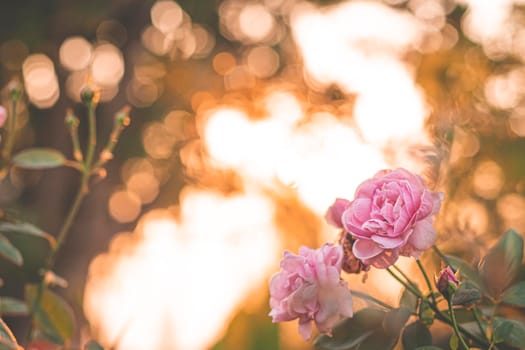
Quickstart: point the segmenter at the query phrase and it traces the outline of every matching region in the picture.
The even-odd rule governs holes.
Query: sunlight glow
[[[415,84],[412,69],[403,62],[401,54],[422,39],[423,30],[420,24],[406,11],[396,10],[382,4],[370,2],[355,1],[340,4],[322,12],[310,6],[298,6],[292,15],[292,30],[302,52],[305,62],[306,74],[318,84],[325,86],[335,83],[348,92],[357,94],[355,113],[356,121],[366,141],[374,143],[382,143],[392,139],[401,139],[420,134],[423,124],[428,112],[422,93]]]
[[[84,306],[88,319],[105,345],[109,345],[121,336],[116,348],[128,350],[157,349],[179,349],[190,350],[207,348],[225,331],[223,327],[232,316],[232,310],[262,283],[261,278],[270,272],[276,260],[277,237],[273,221],[273,205],[267,199],[256,193],[226,197],[217,193],[201,191],[187,187],[181,196],[180,217],[175,217],[166,211],[154,211],[144,216],[133,235],[126,233],[116,237],[108,253],[98,256],[91,265]]]
[[[210,112],[208,116],[201,120],[202,133],[208,150],[219,166],[230,167],[248,179],[263,183],[267,186],[278,180],[282,184],[295,187],[301,199],[321,217],[336,196],[346,196],[351,197],[358,183],[372,175],[379,169],[387,167],[383,157],[378,150],[360,141],[358,135],[351,126],[341,121],[332,114],[325,112],[305,115],[298,100],[293,95],[280,91],[274,91],[266,97],[269,115],[259,120],[252,120],[240,109],[220,108]]]

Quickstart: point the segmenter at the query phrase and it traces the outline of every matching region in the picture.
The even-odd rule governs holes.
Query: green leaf
[[[13,157],[12,161],[14,165],[22,168],[31,169],[44,169],[53,168],[61,166],[65,164],[66,160],[65,156],[61,153],[53,149],[43,148],[31,148],[20,152]]]
[[[503,302],[521,307],[525,307],[525,282],[520,282],[516,284],[507,289],[504,293],[502,299]]]
[[[10,316],[23,316],[27,315],[29,311],[27,305],[24,301],[9,297],[0,297],[0,314]]]
[[[416,312],[418,301],[418,297],[416,296],[411,292],[407,289],[405,288],[402,293],[400,298],[399,305],[406,308],[411,312]]]
[[[459,271],[460,278],[463,277],[477,285],[480,290],[483,286],[483,282],[477,270],[470,266],[468,263],[461,259],[454,256],[447,255],[447,260],[455,271]]]
[[[455,316],[457,320],[458,323],[462,323],[475,322],[476,320],[471,310],[464,308],[455,308],[454,310]],[[448,314],[449,312],[448,308],[446,309],[441,309],[440,311],[444,314]]]
[[[497,342],[502,341],[512,346],[523,348],[525,345],[525,323],[515,320],[506,319],[498,317],[495,317],[493,324],[493,339]]]
[[[4,235],[0,234],[0,255],[8,260],[18,266],[21,266],[23,263],[23,258],[19,250],[14,246],[12,244]]]
[[[450,338],[449,341],[449,345],[451,349],[452,350],[457,350],[459,345],[459,340],[456,334],[454,333],[453,333]]]
[[[35,319],[37,327],[44,335],[54,342],[61,345],[68,342],[73,337],[75,328],[75,321],[73,312],[70,306],[57,294],[46,288],[43,288],[40,304],[35,307]],[[33,305],[37,297],[39,285],[28,285],[26,288],[26,300],[29,305]]]
[[[388,312],[385,316],[382,323],[384,331],[388,335],[394,336],[397,338],[401,330],[410,317],[411,313],[406,307],[402,307],[400,308],[394,309]]]
[[[89,342],[85,344],[84,349],[85,350],[104,350],[104,348],[100,344],[93,340],[90,340]]]
[[[523,257],[523,239],[515,230],[508,230],[492,249],[491,248],[482,261],[481,266],[481,273],[488,287],[494,295],[499,295],[516,277],[519,271]]]
[[[419,347],[430,345],[432,344],[432,336],[427,326],[421,322],[422,321],[417,320],[406,327],[403,332],[402,337],[403,350],[413,350]]]
[[[55,240],[52,236],[33,225],[26,223],[20,223],[0,222],[0,233],[6,237],[10,242],[14,246],[19,250],[23,258],[23,270],[27,273],[26,277],[35,281],[41,278],[40,271],[45,265],[48,257],[55,245]],[[2,268],[2,273],[20,275],[20,271],[13,271],[11,267],[0,264]]]
[[[430,303],[426,300],[422,300],[420,304],[419,311],[419,319],[426,325],[430,325],[434,322],[435,315],[429,304]]]
[[[372,308],[365,308],[355,313],[353,317],[345,319],[338,324],[333,330],[332,337],[325,335],[318,337],[314,343],[316,349],[321,350],[341,350],[354,349],[372,335],[376,330],[381,329],[382,331],[382,325],[386,312]]]
[[[380,330],[374,332],[355,348],[357,350],[379,350],[377,349],[385,350],[389,350],[394,348],[396,344],[398,339],[398,335],[389,335]]]
[[[4,222],[0,222],[0,233],[12,233],[16,234],[23,235],[33,236],[47,241],[51,248],[54,248],[56,244],[56,241],[54,237],[37,227],[29,223],[21,222],[16,223]]]
[[[0,350],[23,350],[23,348],[17,344],[17,342],[12,332],[2,319],[0,319]]]
[[[460,305],[469,306],[475,303],[481,299],[482,294],[477,285],[469,281],[464,281],[466,282],[462,282],[454,294],[453,293],[452,301],[454,305]]]

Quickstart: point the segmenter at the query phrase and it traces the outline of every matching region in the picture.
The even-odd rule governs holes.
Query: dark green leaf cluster
[[[454,270],[459,271],[461,282],[454,294],[450,296],[450,309],[440,308],[440,301],[447,301],[440,294],[431,292],[427,297],[423,295],[417,285],[410,282],[403,292],[399,303],[400,307],[387,311],[371,308],[366,308],[357,312],[353,318],[343,320],[334,330],[332,336],[322,335],[314,342],[317,350],[346,350],[393,349],[400,344],[404,350],[433,350],[440,349],[436,345],[429,327],[437,320],[452,325],[451,310],[457,322],[459,331],[471,348],[508,350],[513,349],[525,349],[525,316],[523,312],[525,307],[525,268],[523,264],[523,239],[520,234],[513,230],[508,230],[502,237],[487,253],[478,266],[474,267],[456,256],[446,256],[445,260]],[[456,334],[452,333],[448,343],[449,349],[462,349],[461,342]]]

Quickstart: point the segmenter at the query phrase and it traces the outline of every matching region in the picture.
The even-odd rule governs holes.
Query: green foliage
[[[469,305],[481,299],[482,295],[486,294],[492,297],[499,298],[503,292],[503,302],[518,306],[525,306],[525,282],[520,282],[515,286],[511,286],[514,281],[518,280],[522,270],[523,250],[523,240],[520,234],[513,230],[508,230],[502,237],[488,252],[482,260],[479,271],[468,264],[464,261],[454,256],[447,256],[447,260],[455,270],[460,270],[460,275],[465,280],[460,286],[453,301],[457,305]]]
[[[495,343],[504,342],[512,346],[515,346],[521,348],[525,347],[525,324],[519,321],[496,317],[493,323],[493,339]]]
[[[508,230],[493,248],[492,247],[486,255],[481,264],[481,274],[492,295],[497,296],[514,281],[518,274],[523,258],[523,239],[515,230]]]
[[[74,314],[71,308],[59,295],[44,287],[41,292],[42,294],[40,304],[35,306],[35,321],[37,329],[43,333],[48,339],[58,344],[65,344],[73,337],[75,328],[75,321]],[[34,304],[39,292],[39,286],[35,285],[28,285],[26,288],[26,300],[29,305]]]
[[[454,311],[458,323],[464,323],[475,322],[475,318],[471,311],[471,310],[464,308],[455,308]],[[448,313],[448,309],[444,309],[440,311],[443,313],[446,314]]]
[[[23,259],[22,255],[18,249],[14,246],[11,243],[4,235],[0,234],[0,256],[1,256],[14,264],[20,267],[23,263]]]
[[[28,313],[28,309],[27,304],[23,301],[15,298],[9,297],[0,297],[0,315],[2,316],[6,315],[7,316],[26,316]]]
[[[383,328],[386,334],[394,336],[398,336],[400,332],[409,318],[411,314],[410,310],[404,307],[399,307],[401,308],[394,309],[388,312],[385,316],[383,320]]]
[[[431,325],[434,321],[435,316],[433,311],[429,303],[430,302],[426,300],[422,300],[419,307],[419,311],[418,314],[419,318],[423,324],[427,325]]]
[[[432,344],[432,336],[429,329],[423,322],[418,320],[408,325],[404,330],[402,336],[402,342],[404,350],[414,350],[419,347],[430,345]]]
[[[31,148],[20,152],[13,157],[12,161],[14,165],[21,168],[32,169],[47,169],[62,166],[66,163],[66,159],[63,154],[53,149],[43,148]]]
[[[23,350],[23,348],[17,344],[17,342],[13,334],[9,328],[1,318],[0,321],[0,350]]]
[[[501,300],[505,303],[521,307],[525,307],[525,282],[520,282],[507,289],[504,293]]]
[[[0,232],[6,234],[12,234],[32,236],[47,241],[50,248],[54,248],[56,243],[54,237],[45,232],[39,228],[31,224],[22,222],[16,223],[4,222],[0,222]]]
[[[332,337],[325,335],[318,337],[315,342],[315,348],[319,350],[350,350],[354,349],[365,350],[383,349],[387,350],[393,348],[397,342],[399,334],[394,335],[390,333],[394,327],[391,323],[394,319],[401,321],[406,317],[406,312],[404,308],[393,311],[389,316],[389,320],[385,321],[387,313],[381,310],[370,308],[365,308],[355,313],[353,317],[344,320],[334,328]],[[388,331],[383,327],[386,323]]]
[[[514,306],[525,307],[525,281],[519,277],[522,272],[523,241],[520,235],[511,230],[504,234],[495,246],[491,248],[484,259],[480,271],[457,257],[448,256],[447,261],[455,270],[459,270],[462,281],[452,297],[452,304],[457,306],[453,311],[460,328],[461,337],[481,347],[488,346],[490,341],[504,343],[501,348],[514,347],[525,348],[525,326],[523,322],[491,316],[500,302]],[[434,310],[438,307],[429,296],[421,298],[404,288],[399,301],[400,307],[387,312],[370,308],[364,309],[356,313],[353,318],[343,320],[333,331],[333,337],[323,335],[316,340],[315,347],[319,350],[339,350],[392,349],[398,340],[400,331],[403,350],[440,350],[432,345],[432,336],[429,327],[436,317],[452,326],[448,310]],[[450,338],[449,345],[451,349],[460,349],[460,339],[454,334]],[[492,329],[493,338],[486,340],[485,329]],[[408,319],[415,314],[418,319],[406,326]],[[495,285],[500,287],[502,293],[495,295]],[[481,312],[484,308],[489,310],[485,315]],[[476,303],[477,308],[468,308]]]
[[[406,308],[411,312],[416,312],[418,304],[418,297],[416,296],[411,292],[408,289],[404,288],[399,301],[399,305]]]
[[[453,295],[452,300],[453,305],[459,305],[468,306],[473,304],[480,300],[482,296],[482,294],[478,286],[470,281],[466,281],[461,284]]]
[[[449,341],[449,345],[451,349],[452,350],[457,350],[459,345],[459,340],[456,334],[454,333],[453,333],[450,338]]]
[[[55,239],[51,236],[35,226],[28,223],[20,223],[0,222],[0,234],[6,237],[9,241],[21,254],[23,261],[22,269],[35,279],[39,278],[40,271],[45,265],[48,257],[55,245]],[[11,271],[9,266],[1,266],[5,274]]]

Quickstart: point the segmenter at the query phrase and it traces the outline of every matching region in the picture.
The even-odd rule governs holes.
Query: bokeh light
[[[22,69],[25,87],[29,100],[39,108],[48,108],[54,105],[59,98],[60,92],[58,82],[53,63],[50,58],[42,54],[34,54],[27,57],[24,61]]]
[[[478,165],[474,172],[473,184],[475,193],[481,197],[487,199],[495,199],[501,191],[505,182],[504,172],[496,162],[488,160]]]
[[[221,52],[217,54],[216,54],[213,60],[213,67],[216,72],[221,75],[225,75],[225,74],[236,66],[236,60],[234,56],[230,53],[228,52]]]
[[[183,11],[177,3],[173,1],[158,1],[152,6],[151,11],[151,17],[152,23],[158,30],[164,34],[169,34],[175,31],[179,27],[183,20]]]
[[[259,46],[251,49],[246,55],[246,63],[251,73],[255,76],[259,78],[267,78],[272,76],[278,70],[280,61],[279,56],[272,48],[265,46]]]
[[[102,87],[112,87],[118,84],[124,75],[124,61],[120,50],[115,46],[111,44],[103,44],[96,47],[93,53],[93,59],[91,65],[91,77],[94,83],[99,85]]]
[[[239,28],[243,35],[249,40],[255,42],[259,42],[264,40],[271,34],[274,29],[274,19],[271,13],[261,4],[247,4],[240,10],[239,17]]]
[[[70,37],[63,42],[60,48],[59,53],[60,61],[63,66],[69,70],[75,71],[84,69],[90,64],[92,55],[92,47],[90,43],[85,39],[81,37]]]
[[[169,158],[172,153],[174,144],[175,141],[170,133],[166,127],[162,123],[158,122],[154,122],[149,125],[144,129],[143,136],[143,141],[144,147],[146,151],[152,158],[159,159],[164,159]]]
[[[135,192],[127,191],[117,191],[112,194],[109,200],[108,210],[111,216],[117,221],[123,223],[134,221],[140,213],[141,205],[141,199]]]

